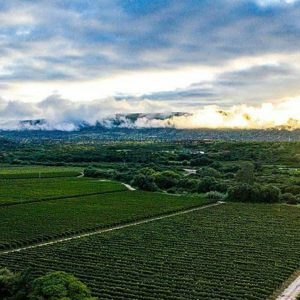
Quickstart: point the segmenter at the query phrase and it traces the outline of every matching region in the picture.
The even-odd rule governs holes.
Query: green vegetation
[[[63,177],[67,177],[78,176],[82,173],[82,168],[78,167],[67,167],[35,166],[26,166],[20,167],[12,166],[8,167],[7,166],[3,167],[0,167],[0,179],[8,179],[31,178],[44,178]]]
[[[249,204],[228,203],[216,207],[116,231],[58,244],[0,256],[0,263],[16,271],[22,270],[29,266],[33,268],[36,276],[52,271],[61,270],[71,272],[91,288],[93,295],[106,299],[209,299],[252,300],[266,299],[299,267],[300,229],[300,210],[295,207],[283,205]]]
[[[55,238],[64,237],[97,229],[140,219],[172,211],[179,210],[212,202],[200,196],[196,197],[181,197],[163,194],[142,192],[138,191],[134,192],[125,191],[106,194],[79,197],[68,199],[54,200],[10,206],[6,206],[0,207],[0,249],[14,248],[34,243],[50,240]]]
[[[127,190],[123,185],[117,182],[102,182],[96,179],[80,178],[49,178],[39,179],[33,178],[35,179],[0,179],[0,205],[15,203],[20,203],[28,201],[33,202],[37,200],[58,199],[68,198],[69,197],[103,193],[115,191]]]
[[[91,293],[87,286],[71,275],[65,272],[51,272],[43,276],[33,279],[29,270],[21,273],[14,273],[6,268],[4,268],[0,270],[0,295],[2,300],[39,300],[43,299],[60,300],[64,299],[67,300],[96,300],[97,298],[91,297]]]

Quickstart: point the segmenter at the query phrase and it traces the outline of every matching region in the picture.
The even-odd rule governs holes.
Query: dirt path
[[[3,254],[8,254],[16,252],[20,252],[28,249],[32,249],[49,245],[65,242],[72,240],[78,239],[95,235],[112,231],[121,229],[151,222],[180,215],[181,215],[208,208],[218,206],[224,204],[224,202],[219,202],[211,204],[210,204],[194,208],[192,208],[176,212],[171,213],[167,213],[163,215],[146,219],[139,221],[132,222],[122,225],[110,227],[111,228],[102,229],[78,235],[71,236],[71,237],[53,240],[54,241],[45,242],[29,246],[22,247],[1,252],[0,251],[0,255]]]
[[[130,185],[125,183],[122,183],[122,185],[124,185],[127,189],[131,191],[135,191],[136,189]]]
[[[283,292],[276,300],[295,300],[298,295],[300,295],[300,276],[298,276]]]

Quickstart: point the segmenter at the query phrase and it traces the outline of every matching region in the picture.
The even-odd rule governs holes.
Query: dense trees
[[[2,268],[0,271],[0,293],[1,299],[6,300],[44,300],[48,299],[55,300],[94,300],[97,298],[91,297],[91,293],[87,286],[77,279],[74,276],[64,272],[51,272],[43,276],[34,279],[30,271],[26,271],[22,273],[14,273],[6,268]]]

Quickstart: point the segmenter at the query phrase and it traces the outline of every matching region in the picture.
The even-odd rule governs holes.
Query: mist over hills
[[[65,127],[61,129],[52,127],[46,119],[26,120],[19,121],[15,129],[5,130],[0,130],[0,136],[15,140],[29,140],[39,142],[46,140],[58,141],[62,140],[85,141],[91,141],[102,140],[107,141],[130,140],[134,141],[161,140],[169,141],[184,140],[216,140],[259,141],[300,141],[300,129],[291,130],[291,128],[285,127],[281,127],[266,129],[211,129],[207,128],[191,129],[181,129],[175,128],[170,122],[169,126],[160,126],[160,121],[166,121],[173,116],[184,116],[188,113],[154,114],[134,113],[136,114],[118,114],[112,117],[101,120],[92,125],[85,122],[77,122],[70,126],[71,130],[65,130]],[[152,125],[157,122],[157,126]]]

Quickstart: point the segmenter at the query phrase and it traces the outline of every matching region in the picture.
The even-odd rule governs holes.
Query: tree
[[[280,189],[276,187],[271,185],[268,185],[261,188],[261,201],[264,202],[275,203],[280,201]]]
[[[2,268],[0,271],[0,299],[7,300],[74,300],[95,300],[98,298],[93,298],[89,289],[81,282],[72,275],[62,272],[51,272],[41,277],[33,279],[30,269],[21,273],[14,273],[6,268]]]
[[[155,182],[158,187],[162,189],[168,189],[177,185],[180,175],[172,171],[162,171],[164,172],[157,173],[155,176]]]
[[[131,182],[131,186],[132,185],[142,190],[149,191],[154,191],[158,190],[158,188],[154,181],[154,177],[149,175],[145,175],[141,173],[140,173],[136,175]]]
[[[241,183],[234,186],[233,186],[228,189],[228,194],[227,199],[231,201],[248,202],[259,202],[260,196],[260,190],[258,186],[256,185],[250,185],[246,183]]]
[[[214,190],[217,183],[216,179],[213,177],[204,177],[203,179],[199,181],[198,187],[197,189],[199,193],[207,192],[212,191]]]
[[[40,300],[44,299],[59,300],[63,299],[66,300],[89,300],[96,299],[91,297],[90,291],[87,286],[74,277],[74,276],[64,272],[56,271],[58,272],[52,272],[45,275],[34,280],[32,284],[32,291],[29,296],[29,300]]]
[[[14,291],[16,282],[17,280],[17,276],[9,270],[7,268],[4,268],[0,269],[0,294],[3,299],[7,298],[12,296]]]
[[[203,167],[198,170],[197,169],[197,174],[201,176],[201,177],[210,176],[208,177],[213,177],[218,178],[216,177],[221,177],[221,173],[215,169],[211,167]]]
[[[251,185],[254,184],[255,175],[254,170],[255,172],[255,168],[253,164],[254,163],[246,162],[242,164],[241,164],[240,168],[237,173],[236,176],[236,180],[239,182],[249,184]]]
[[[290,193],[283,193],[285,194],[281,194],[280,199],[280,201],[288,204],[292,204],[294,205],[298,204],[298,200],[296,196]]]

